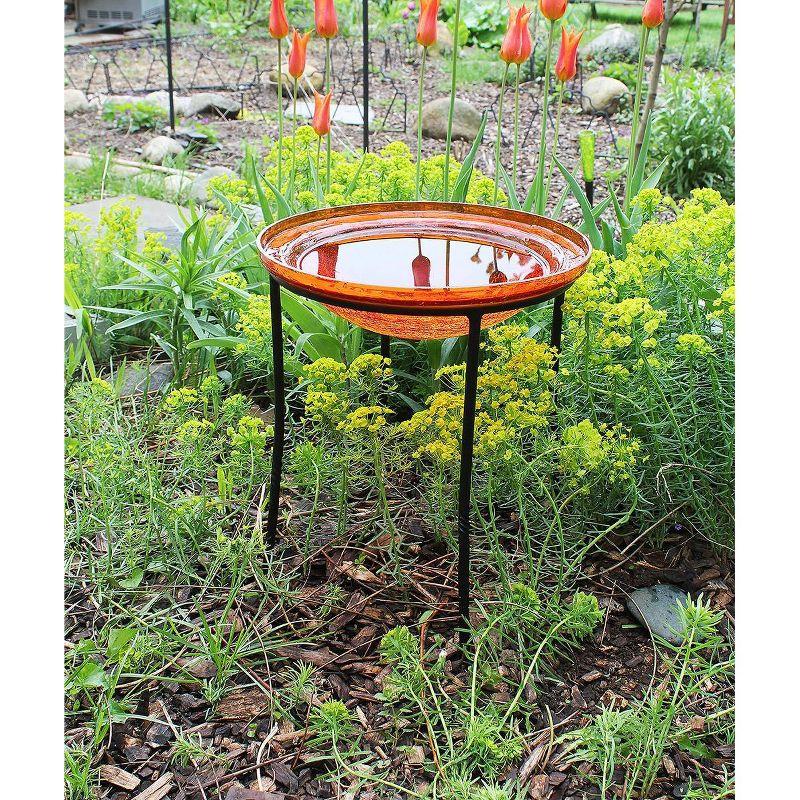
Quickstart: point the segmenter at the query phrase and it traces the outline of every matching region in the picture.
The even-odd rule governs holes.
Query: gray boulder
[[[185,116],[192,116],[214,114],[227,119],[233,119],[238,116],[242,108],[241,103],[234,97],[214,92],[203,92],[189,96]]]
[[[302,98],[303,90],[308,93],[311,87],[318,92],[322,91],[324,82],[324,69],[308,60],[302,77],[298,82],[298,96]],[[291,97],[293,92],[293,83],[294,79],[288,74],[288,63],[282,64],[282,94],[286,97]],[[269,82],[273,85],[277,85],[278,75],[277,65],[273,65],[268,75]]]
[[[90,157],[88,155],[78,154],[74,154],[70,155],[65,155],[64,162],[65,171],[81,171],[89,168],[92,162]]]
[[[158,106],[168,112],[169,108],[169,95],[167,91],[163,90],[158,90],[148,94],[145,98],[148,102]],[[176,115],[186,116],[189,108],[190,98],[186,97],[181,97],[173,94],[173,98],[174,108]]]
[[[582,109],[588,113],[613,114],[618,110],[621,98],[627,94],[629,90],[625,84],[616,79],[605,76],[594,76],[584,83],[581,101]]]
[[[158,391],[167,387],[173,376],[173,370],[170,363],[147,363],[143,361],[125,363],[123,376],[119,394],[120,397],[128,397],[138,394]],[[112,384],[117,377],[117,373],[113,373]]]
[[[203,203],[210,201],[208,189],[208,184],[212,178],[222,175],[226,175],[230,177],[237,178],[238,176],[236,172],[224,166],[215,166],[206,169],[193,181],[189,190],[189,197],[193,200]]]
[[[162,164],[166,157],[170,155],[179,155],[185,151],[181,144],[167,136],[157,136],[148,142],[144,147],[142,151],[142,159],[154,164]]]
[[[64,90],[64,113],[67,115],[89,111],[91,107],[87,97],[83,91],[73,88],[68,88]]]
[[[422,110],[422,134],[427,137],[442,140],[446,140],[450,98],[442,97],[424,104]],[[470,103],[456,98],[454,106],[452,138],[470,141],[474,140],[478,132],[482,117],[480,112]]]
[[[599,59],[608,61],[619,60],[635,60],[638,54],[639,38],[619,24],[613,24],[608,26],[596,37],[584,45],[581,49],[584,54],[591,55]]]
[[[183,197],[187,196],[192,185],[192,179],[183,174],[174,174],[167,176],[164,180],[164,190],[166,195],[172,198],[180,196]]]
[[[677,645],[682,643],[684,639],[684,628],[680,613],[679,605],[685,605],[687,601],[687,593],[676,587],[668,584],[658,584],[651,587],[636,589],[629,597],[627,601],[628,608],[632,615],[653,634]]]

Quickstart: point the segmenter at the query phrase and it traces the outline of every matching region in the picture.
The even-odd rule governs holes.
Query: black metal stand
[[[477,387],[480,359],[480,343],[481,321],[486,309],[466,313],[469,322],[460,460],[458,504],[458,610],[464,625],[460,632],[460,640],[463,645],[469,637],[469,614],[471,591],[470,578],[471,494]],[[271,546],[276,542],[285,431],[284,364],[280,283],[271,275],[269,279],[274,389],[274,438],[267,523],[267,540]],[[539,298],[529,305],[536,305],[549,299],[554,299],[551,338],[551,345],[560,350],[563,319],[564,291],[559,294]],[[389,358],[390,337],[381,335],[381,356]],[[404,312],[413,315],[425,315],[425,309]],[[346,307],[365,308],[355,303],[348,303]],[[302,292],[303,296],[319,299],[308,293]],[[392,309],[392,312],[405,313],[401,310]],[[558,370],[558,357],[554,367]]]
[[[363,91],[363,151],[368,153],[369,147],[369,56],[370,50],[369,27],[369,4],[368,0],[363,0],[362,7],[362,69]]]

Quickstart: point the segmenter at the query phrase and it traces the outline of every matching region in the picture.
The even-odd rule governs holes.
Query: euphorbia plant
[[[437,20],[439,8],[439,0],[421,0],[421,9],[418,22],[416,40],[422,48],[422,54],[420,67],[417,118],[417,149],[416,172],[416,200],[420,199],[421,185],[421,151],[422,129],[422,115],[424,76],[428,48],[437,42]]]
[[[277,92],[278,96],[279,144],[280,158],[278,171],[278,186],[281,187],[282,179],[281,163],[282,159],[283,130],[282,57],[282,40],[289,34],[289,27],[285,9],[284,0],[272,0],[270,8],[269,21],[269,35],[276,40],[277,50]]]
[[[315,24],[317,34],[325,39],[326,48],[325,57],[325,77],[324,90],[329,98],[331,93],[330,82],[331,63],[330,56],[330,40],[338,35],[338,21],[333,0],[315,0]],[[328,127],[326,146],[326,190],[330,191],[331,175],[331,150],[330,127]],[[328,99],[328,108],[331,103]]]

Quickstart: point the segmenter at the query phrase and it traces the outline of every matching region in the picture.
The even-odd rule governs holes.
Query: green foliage
[[[102,114],[103,119],[114,124],[116,128],[124,129],[128,134],[144,129],[150,130],[156,128],[164,122],[167,116],[166,112],[161,106],[143,100],[134,102],[114,102],[110,101],[105,104]]]
[[[732,198],[734,189],[734,152],[735,118],[734,96],[731,81],[727,78],[689,70],[667,76],[662,110],[655,114],[653,121],[653,154],[657,159],[668,158],[662,182],[664,190],[680,197],[686,197],[692,188],[705,187],[716,189],[726,198]]]
[[[733,663],[727,656],[728,646],[717,630],[723,614],[713,612],[702,597],[696,602],[688,600],[680,609],[685,633],[684,643],[677,646],[660,643],[667,651],[668,679],[650,691],[644,699],[623,710],[604,707],[588,726],[579,729],[563,738],[577,744],[577,750],[570,756],[571,760],[588,762],[596,768],[594,775],[603,798],[610,796],[616,768],[624,769],[624,799],[646,797],[656,777],[667,746],[680,745],[686,738],[686,729],[679,720],[699,697],[708,696],[707,686],[732,674]],[[732,707],[724,706],[718,713],[727,714],[732,712]]]
[[[631,92],[635,90],[637,73],[636,64],[622,61],[615,61],[605,65],[597,74],[616,79],[625,84]]]

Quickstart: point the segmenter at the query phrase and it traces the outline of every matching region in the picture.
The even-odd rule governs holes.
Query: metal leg
[[[388,335],[381,335],[380,339],[381,355],[382,358],[386,359],[390,358],[390,339]]]
[[[284,364],[280,286],[271,276],[269,280],[273,363],[274,397],[274,437],[271,470],[269,502],[267,522],[267,538],[270,546],[275,546],[276,539],[285,430]]]
[[[473,457],[477,383],[480,354],[480,338],[481,314],[469,316],[469,329],[465,380],[463,420],[461,444],[458,507],[458,578],[459,612],[465,626],[460,635],[462,645],[466,642],[468,635],[470,596],[470,530],[471,484]]]
[[[560,356],[563,321],[563,309],[564,295],[563,293],[554,298],[551,332],[551,346],[557,350],[557,353],[554,364],[554,370],[558,373]]]

